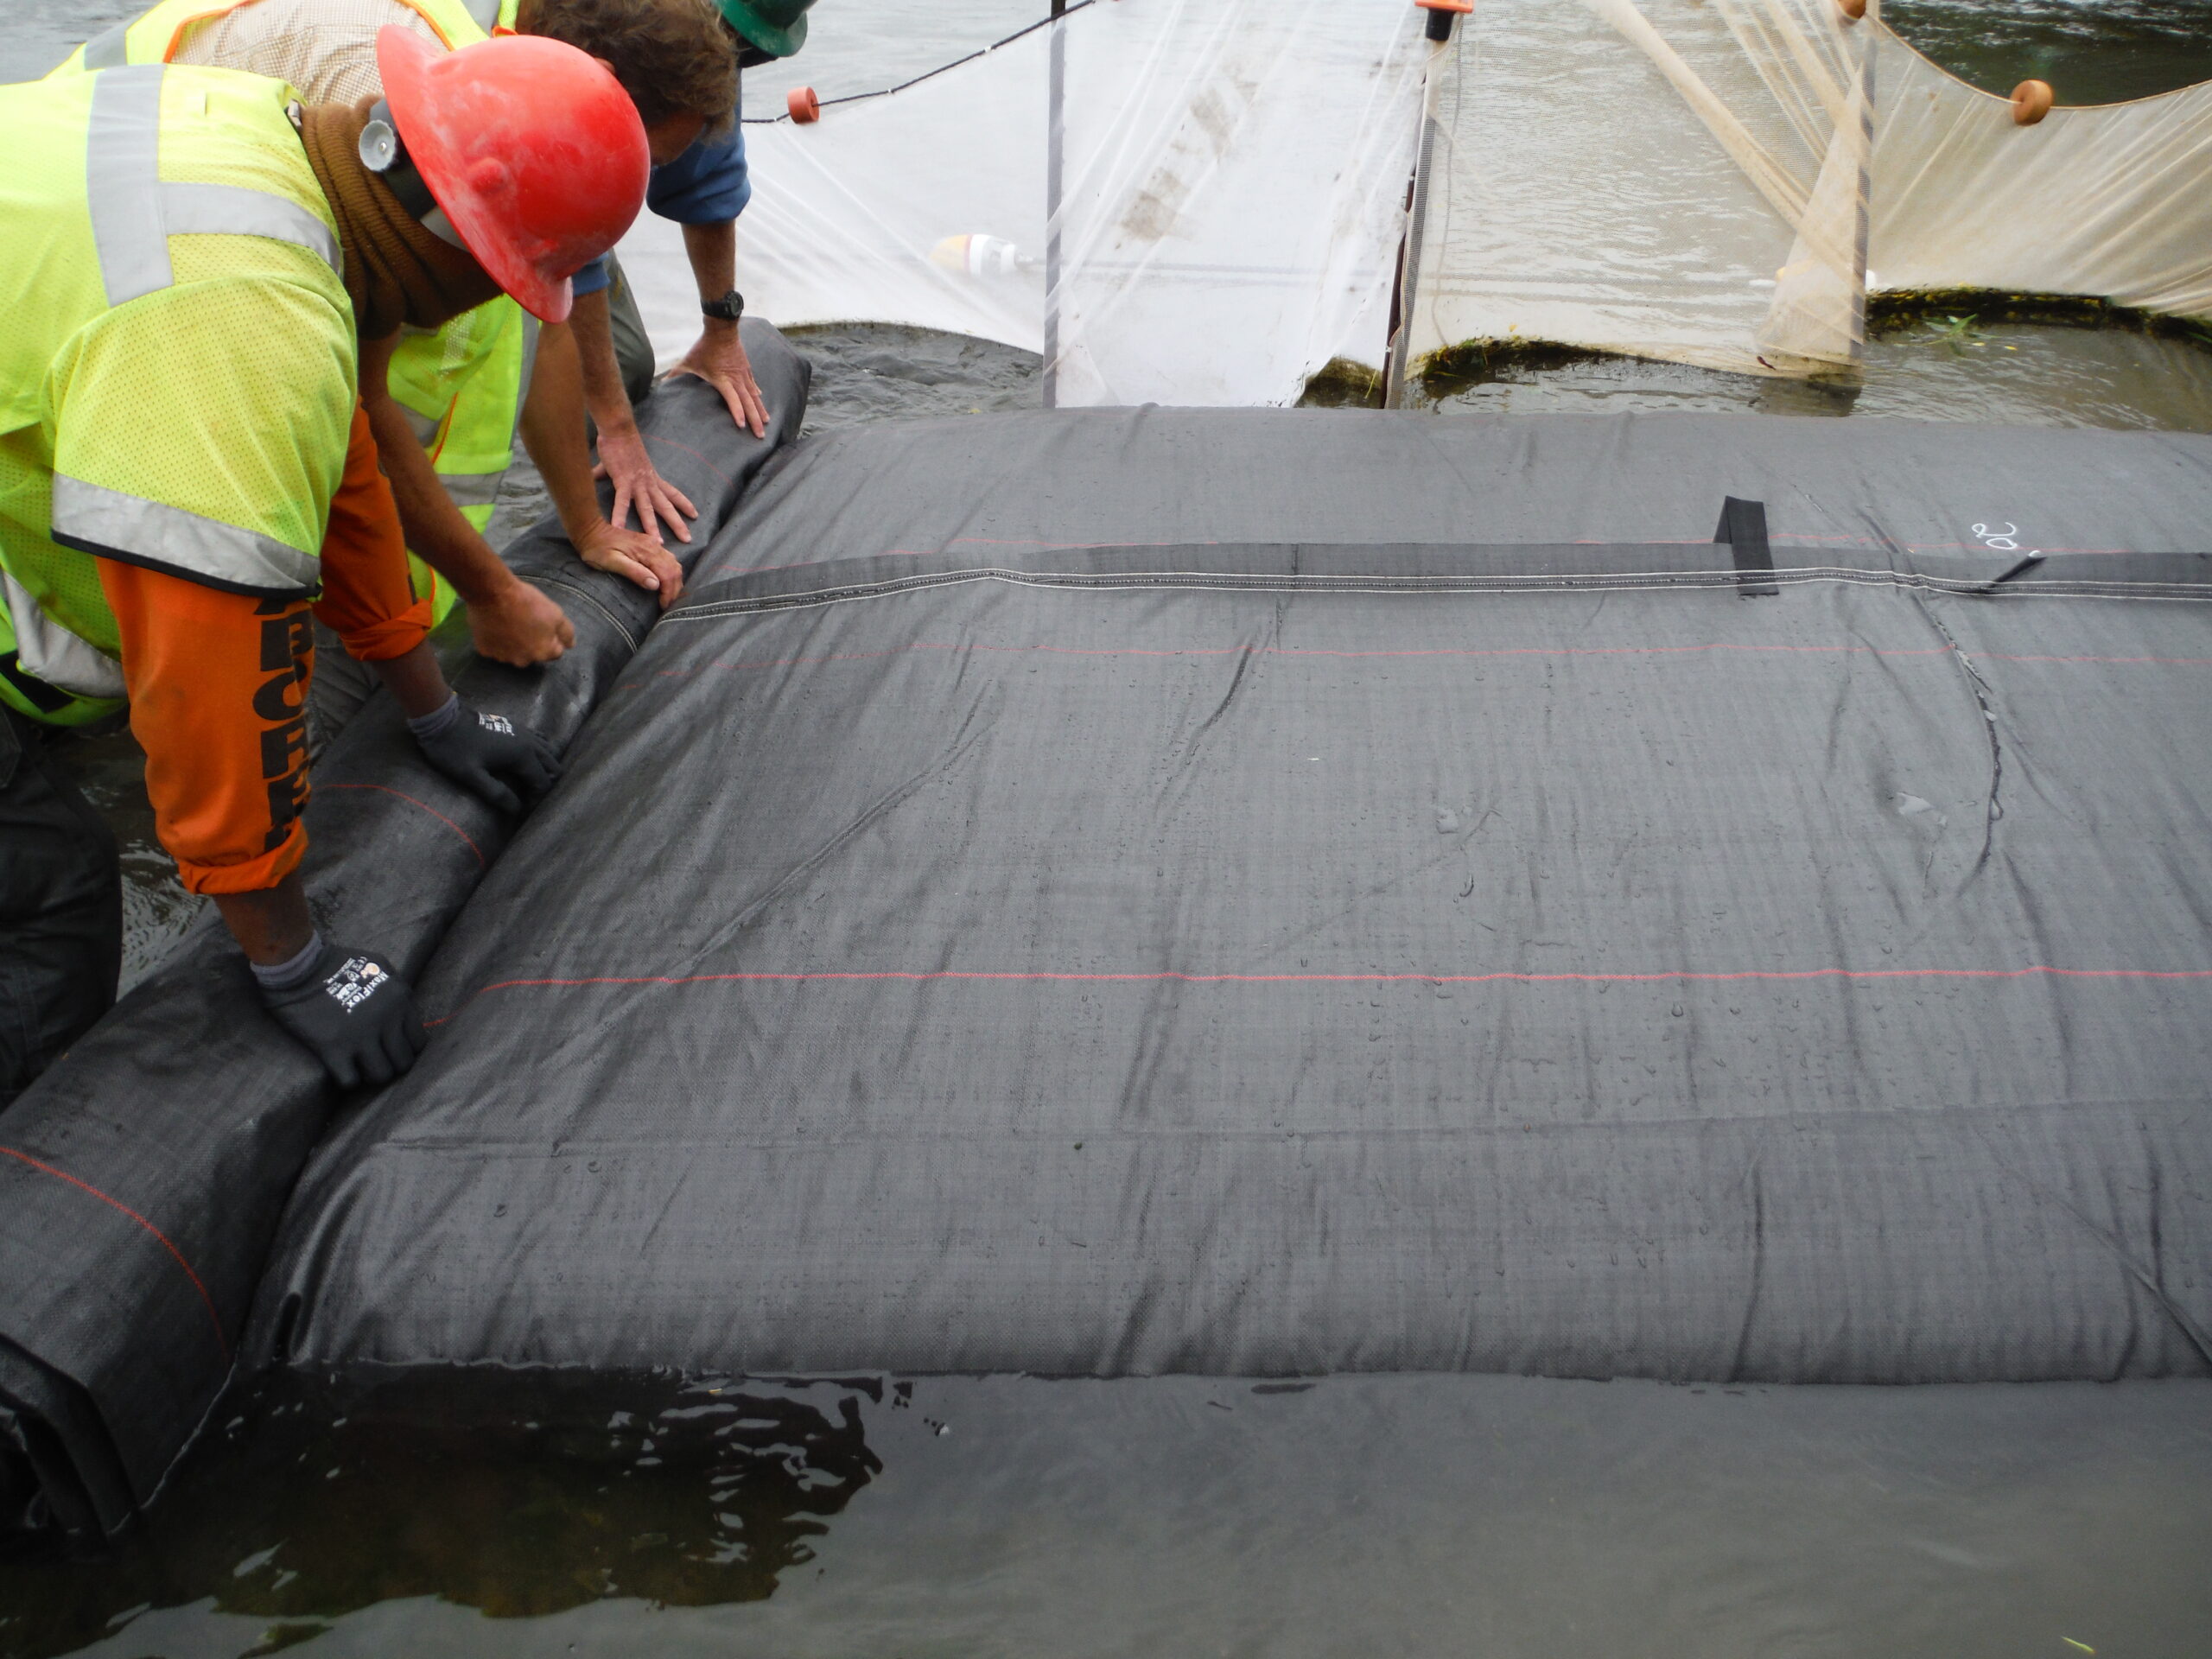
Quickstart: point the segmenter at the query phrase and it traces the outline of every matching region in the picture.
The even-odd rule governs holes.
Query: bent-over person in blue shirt
[[[653,169],[646,199],[651,211],[680,225],[703,312],[702,334],[671,372],[696,375],[719,391],[735,421],[758,436],[765,434],[768,413],[739,334],[742,301],[734,286],[735,222],[751,197],[741,126],[734,121],[727,137],[697,139],[675,160]],[[687,498],[658,475],[636,426],[632,406],[650,391],[655,360],[636,302],[613,253],[576,274],[571,326],[580,351],[587,404],[597,431],[600,471],[614,486],[611,521],[620,527],[634,506],[640,528],[658,535],[662,523],[688,542],[685,518],[696,515]],[[741,69],[791,55],[805,41],[810,0],[715,0],[738,47]],[[563,15],[574,0],[524,0],[518,23],[523,32],[563,37]]]

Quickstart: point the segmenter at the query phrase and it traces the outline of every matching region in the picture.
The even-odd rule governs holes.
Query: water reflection
[[[2063,105],[2114,103],[2158,94],[2212,79],[2212,0],[1884,0],[1882,19],[1924,55],[1981,89],[2006,96],[2020,80],[2032,77],[2050,83]]]
[[[127,991],[161,962],[202,908],[205,901],[184,891],[172,860],[160,844],[144,782],[145,754],[119,721],[115,728],[88,735],[67,730],[53,734],[50,756],[116,834],[123,877],[124,944],[119,991]]]
[[[522,1417],[474,1371],[419,1378],[412,1398],[376,1404],[329,1392],[263,1408],[196,1451],[142,1543],[110,1567],[0,1570],[0,1654],[10,1659],[238,1659],[291,1646],[333,1659],[674,1659],[684,1656],[1125,1659],[1126,1655],[1483,1655],[1484,1659],[1849,1659],[1869,1654],[1992,1659],[2074,1653],[2196,1655],[2212,1623],[2212,1382],[1764,1389],[1439,1376],[1339,1377],[1311,1384],[1179,1377],[1117,1381],[924,1377],[912,1385],[680,1384],[662,1377],[576,1389],[538,1372]],[[341,1408],[346,1423],[317,1429],[316,1412]]]
[[[599,1600],[627,1599],[659,1606],[706,1606],[765,1599],[784,1573],[812,1560],[814,1541],[882,1468],[863,1434],[860,1404],[900,1398],[876,1379],[804,1385],[532,1374],[524,1396],[512,1374],[481,1370],[410,1374],[339,1390],[276,1379],[235,1404],[230,1421],[193,1448],[144,1530],[109,1559],[77,1564],[35,1560],[0,1567],[0,1656],[32,1659],[72,1651],[149,1610],[206,1604],[206,1611],[267,1622],[257,1651],[270,1652],[321,1633],[333,1620],[378,1603],[429,1596],[499,1618],[545,1618]]]

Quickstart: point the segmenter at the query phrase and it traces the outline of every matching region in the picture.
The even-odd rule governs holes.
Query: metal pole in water
[[[1406,348],[1418,295],[1419,262],[1426,226],[1427,190],[1433,169],[1443,54],[1452,48],[1463,32],[1450,29],[1458,8],[1446,5],[1428,10],[1431,26],[1440,16],[1445,21],[1445,36],[1440,40],[1433,27],[1424,31],[1430,42],[1424,77],[1421,124],[1411,188],[1408,224],[1402,247],[1397,289],[1397,329],[1386,351],[1384,408],[1395,410],[1404,407],[1408,353]]]
[[[1872,29],[1862,32],[1862,74],[1858,115],[1858,183],[1852,289],[1851,355],[1854,368],[1864,363],[1867,300],[1867,262],[1871,228],[1871,197],[1878,35]],[[1878,4],[1871,8],[1877,25],[1880,22]]]
[[[1052,0],[1049,54],[1046,200],[1046,302],[1043,333],[1042,404],[1046,409],[1056,408],[1061,297],[1061,224],[1064,159],[1065,22],[1066,0]]]

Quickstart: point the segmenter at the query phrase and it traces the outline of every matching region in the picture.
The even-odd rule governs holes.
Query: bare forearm
[[[569,324],[582,388],[582,397],[598,428],[598,475],[613,484],[610,525],[622,531],[634,510],[640,531],[658,544],[664,523],[683,543],[691,540],[685,519],[696,514],[689,499],[660,476],[648,453],[626,394],[612,336],[607,289],[576,300]],[[531,420],[558,420],[581,430],[582,414],[554,407],[564,383],[557,372],[551,378],[542,374],[532,385],[534,413],[526,410],[525,441],[530,441]],[[626,556],[655,569],[665,598],[680,589],[680,575],[673,565],[657,565],[640,546],[632,545]],[[599,568],[619,568],[598,560]]]
[[[300,876],[294,871],[272,888],[252,892],[211,895],[226,926],[250,961],[264,964],[283,963],[299,955],[313,935],[314,926]]]
[[[757,437],[766,435],[768,410],[746,354],[737,322],[711,316],[703,318],[701,337],[672,372],[696,375],[717,389],[735,421]],[[683,226],[685,244],[702,304],[721,299],[732,290],[734,280],[734,221],[715,225]]]
[[[634,429],[634,417],[614,347],[609,310],[610,289],[603,289],[575,300],[567,329],[573,339],[581,372],[583,403],[602,434],[624,432]],[[532,402],[536,401],[543,385],[542,378],[533,378]]]
[[[397,335],[383,340],[362,342],[359,381],[364,407],[407,544],[448,580],[467,606],[471,639],[480,655],[521,668],[558,658],[573,641],[573,626],[550,599],[514,575],[452,501],[408,423],[405,413],[389,396],[386,376]]]
[[[735,226],[734,220],[718,224],[683,226],[683,241],[702,302],[721,299],[735,286],[734,264]]]
[[[427,640],[399,657],[378,661],[372,666],[405,716],[416,719],[442,708],[453,694],[432,648]]]
[[[584,380],[579,359],[579,340],[572,328],[549,327],[542,333],[531,393],[523,410],[521,427],[524,445],[538,469],[570,541],[581,549],[588,532],[602,522],[583,419]],[[614,391],[621,395],[618,372]],[[621,406],[627,419],[626,398]]]
[[[378,383],[372,385],[365,361],[362,402],[377,442],[379,458],[391,485],[409,548],[447,579],[464,601],[474,606],[499,595],[516,579],[450,499],[402,410]]]

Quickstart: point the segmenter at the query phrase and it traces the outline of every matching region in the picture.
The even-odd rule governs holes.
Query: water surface
[[[182,1470],[145,1540],[107,1563],[0,1568],[0,1655],[226,1659],[305,1643],[315,1656],[846,1656],[1476,1655],[1490,1659],[1828,1659],[1874,1654],[1968,1659],[2195,1655],[2212,1624],[2212,1383],[1883,1389],[1718,1388],[1415,1376],[1283,1382],[861,1378],[804,1385],[641,1377],[533,1385],[527,1414],[500,1403],[519,1380],[481,1372],[340,1390],[289,1389],[243,1399]]]

